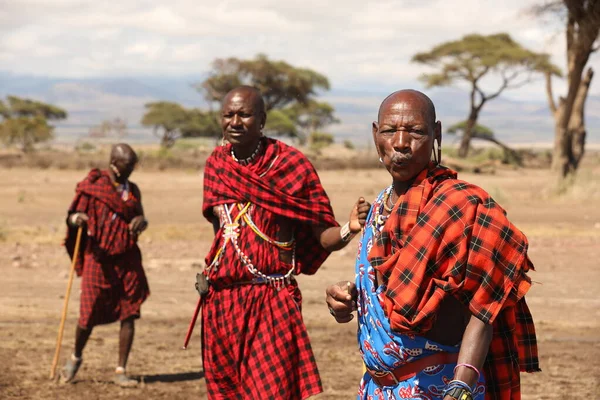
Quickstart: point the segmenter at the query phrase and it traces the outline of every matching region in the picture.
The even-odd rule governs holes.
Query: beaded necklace
[[[385,191],[380,203],[375,205],[375,214],[373,220],[372,227],[374,235],[379,236],[384,226],[386,221],[389,217],[389,215],[383,215],[382,211],[384,209],[389,212],[392,211],[386,207],[387,200],[389,197],[393,189],[393,185],[390,185]]]
[[[389,213],[391,213],[393,209],[394,205],[393,202],[391,207],[388,206],[388,204],[392,196],[391,195],[393,187],[393,183],[384,194],[383,203],[384,206],[386,211]]]
[[[294,245],[295,241],[294,237],[289,241],[285,242],[281,242],[271,238],[261,231],[255,224],[251,218],[250,212],[252,207],[243,215],[243,218],[246,223],[253,231],[256,235],[260,237],[265,241],[271,244],[284,250],[291,250]],[[238,208],[241,212],[242,208],[241,204],[238,204]]]
[[[233,147],[232,145],[231,152],[230,152],[233,159],[241,165],[245,166],[249,164],[254,161],[262,149],[262,140],[259,140],[259,141],[253,153],[248,157],[240,160],[235,156]]]

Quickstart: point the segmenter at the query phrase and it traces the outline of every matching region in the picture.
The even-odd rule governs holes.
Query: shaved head
[[[119,160],[129,161],[133,161],[137,162],[138,158],[136,153],[131,147],[131,146],[125,143],[120,143],[113,146],[110,154],[111,162]]]
[[[403,103],[408,101],[415,106],[426,113],[431,124],[435,124],[436,120],[436,114],[435,107],[431,99],[423,93],[419,91],[411,89],[405,89],[394,92],[384,99],[380,106],[378,113],[378,120],[380,123],[381,119],[382,111],[390,108],[399,103]]]
[[[117,180],[124,181],[131,175],[138,161],[138,157],[134,150],[127,143],[119,143],[112,147],[110,155],[110,165],[111,171],[116,175]]]
[[[239,96],[243,97],[247,99],[251,102],[253,108],[256,113],[265,113],[265,105],[264,100],[260,92],[257,88],[251,86],[243,85],[235,88],[228,92],[223,99],[222,103],[222,107],[232,100],[234,97]]]

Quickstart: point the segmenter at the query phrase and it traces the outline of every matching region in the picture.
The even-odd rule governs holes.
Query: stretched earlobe
[[[121,176],[121,175],[118,169],[115,165],[111,163],[110,166],[111,169],[117,178]]]

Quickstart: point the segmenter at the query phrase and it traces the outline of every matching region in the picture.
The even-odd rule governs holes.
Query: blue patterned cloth
[[[367,257],[372,245],[374,234],[380,230],[385,221],[378,217],[383,206],[384,194],[389,188],[381,192],[371,208],[359,246],[356,264],[356,284],[358,292],[358,337],[359,347],[365,364],[369,369],[379,371],[390,371],[404,364],[441,351],[455,353],[459,352],[459,346],[445,346],[422,337],[392,332],[389,322],[382,308],[385,286],[375,287],[376,272],[369,263]],[[448,364],[428,367],[415,376],[393,386],[379,387],[366,371],[360,383],[357,400],[387,400],[414,399],[425,400],[442,399],[442,393],[446,385],[453,377],[453,370],[456,364]],[[474,400],[484,400],[485,382],[482,375],[473,394]]]

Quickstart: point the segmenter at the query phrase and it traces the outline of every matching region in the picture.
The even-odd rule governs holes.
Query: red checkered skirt
[[[141,253],[137,245],[120,256],[109,257],[99,262],[92,252],[86,252],[84,258],[84,265],[81,286],[80,315],[78,325],[83,328],[88,329],[96,326],[130,318],[139,318],[141,314],[141,305],[149,294],[148,282],[142,266]]]
[[[219,290],[211,289],[204,301],[202,316],[202,348],[204,369],[209,399],[272,399],[301,400],[322,392],[322,388],[317,367],[301,313],[301,294],[296,284],[281,290],[262,284],[260,285],[241,285]]]

